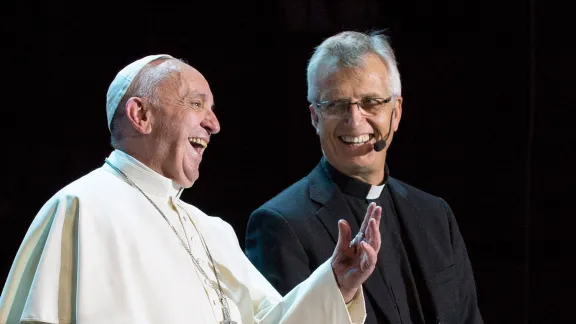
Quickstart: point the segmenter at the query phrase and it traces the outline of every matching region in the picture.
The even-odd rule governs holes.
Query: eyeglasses
[[[351,102],[347,100],[323,101],[315,105],[321,112],[327,116],[336,117],[341,117],[345,116],[348,112],[348,108],[352,105],[357,105],[359,109],[364,116],[372,117],[377,115],[384,109],[385,105],[391,101],[392,96],[385,99],[381,98],[365,98],[355,102]]]

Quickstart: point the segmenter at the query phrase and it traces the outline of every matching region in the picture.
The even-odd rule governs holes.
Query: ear
[[[126,115],[131,124],[138,133],[145,134],[149,134],[152,129],[149,112],[144,106],[142,99],[137,97],[131,97],[126,104]]]
[[[319,134],[318,121],[318,116],[316,112],[315,108],[313,104],[312,103],[309,107],[311,118],[311,122],[317,134]]]
[[[394,112],[393,127],[395,133],[398,130],[400,121],[402,116],[402,107],[403,99],[400,95],[399,97],[395,98],[393,112]]]

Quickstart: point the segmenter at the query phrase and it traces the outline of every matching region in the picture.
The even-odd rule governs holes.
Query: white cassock
[[[205,278],[196,268],[190,256],[173,230],[146,197],[112,168],[106,164],[63,188],[44,205],[33,221],[16,256],[0,298],[0,324],[26,321],[48,323],[112,324],[121,323],[139,324],[156,323],[219,323],[223,317],[218,295],[208,282],[215,279],[208,256],[203,247],[198,232],[202,235],[214,260],[230,309],[231,319],[239,323],[298,323],[363,323],[366,315],[362,289],[349,305],[345,304],[334,277],[329,259],[308,278],[283,298],[245,257],[231,226],[219,218],[209,216],[179,199],[181,191],[171,180],[161,176],[123,152],[115,150],[108,159],[141,188],[163,212],[199,261],[209,279]]]

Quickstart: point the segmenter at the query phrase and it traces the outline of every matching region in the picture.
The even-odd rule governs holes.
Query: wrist
[[[340,290],[343,298],[346,304],[348,304],[353,300],[356,295],[358,291],[358,288],[350,289],[345,289],[341,287]]]

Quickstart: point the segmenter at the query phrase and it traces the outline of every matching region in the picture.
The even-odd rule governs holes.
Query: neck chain
[[[149,202],[154,206],[174,232],[187,252],[190,256],[194,264],[198,270],[205,278],[209,284],[214,290],[218,296],[220,301],[224,319],[220,324],[236,324],[236,322],[232,321],[230,315],[229,306],[226,297],[223,292],[221,286],[215,266],[215,264],[210,253],[207,245],[195,224],[189,216],[188,217],[197,231],[205,251],[210,260],[213,272],[216,279],[217,285],[214,285],[201,266],[199,262],[194,256],[189,248],[168,219],[158,206],[146,195],[142,189],[138,186],[122,171],[114,165],[107,159],[104,161],[117,172],[125,178],[128,183],[140,191]]]

